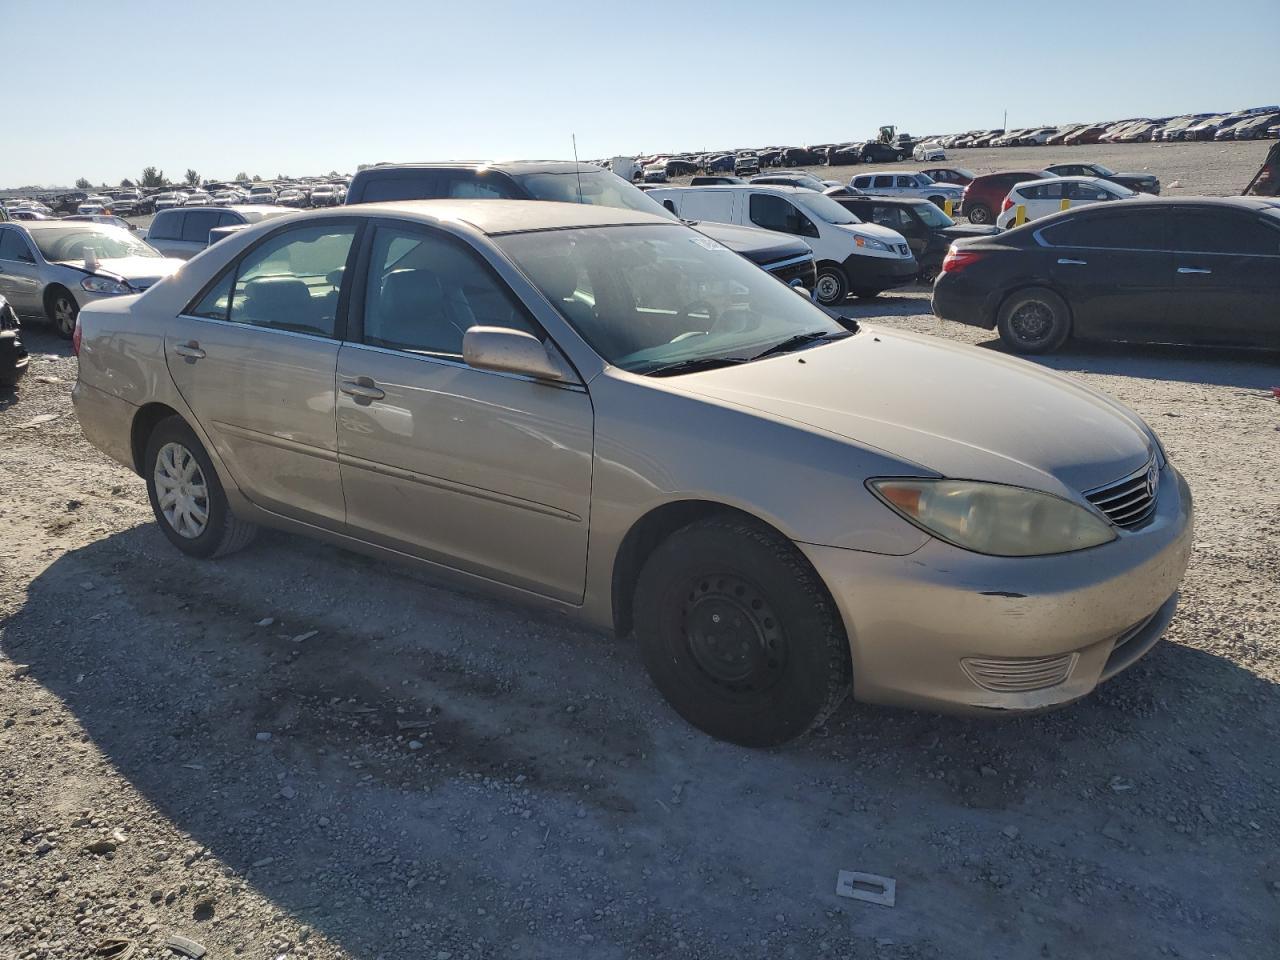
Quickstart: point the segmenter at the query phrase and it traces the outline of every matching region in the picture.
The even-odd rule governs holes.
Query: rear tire
[[[1071,326],[1069,309],[1063,299],[1051,290],[1040,287],[1033,287],[1015,292],[1004,301],[998,312],[997,325],[1001,339],[1008,348],[1018,353],[1031,355],[1049,353],[1059,348],[1069,338]]]
[[[849,291],[847,278],[843,270],[836,264],[827,264],[819,267],[815,282],[814,296],[823,306],[832,307],[839,306],[847,299]]]
[[[230,554],[248,545],[256,535],[258,526],[239,519],[232,513],[212,462],[196,435],[181,417],[173,416],[158,423],[147,440],[144,468],[150,502],[161,529],[172,544],[187,555],[205,559]]]
[[[987,225],[992,223],[992,212],[990,208],[983,204],[974,204],[971,206],[966,206],[965,213],[970,223],[981,225]]]
[[[764,526],[743,518],[724,516],[697,522],[674,533],[652,553],[641,572],[634,597],[636,633],[645,666],[659,691],[685,720],[715,738],[750,747],[772,747],[800,737],[827,719],[849,691],[851,670],[847,638],[835,606],[813,568],[793,544]]]

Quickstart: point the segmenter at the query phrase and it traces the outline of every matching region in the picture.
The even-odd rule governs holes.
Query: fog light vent
[[[1052,687],[1065,681],[1071,673],[1077,658],[1076,652],[1041,658],[966,658],[961,661],[962,667],[971,680],[980,687],[995,692],[1026,692]]]

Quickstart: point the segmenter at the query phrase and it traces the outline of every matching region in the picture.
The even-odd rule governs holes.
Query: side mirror
[[[804,287],[798,279],[789,284],[789,288],[793,290],[798,295],[813,302],[814,298],[812,291]]]
[[[517,374],[557,382],[576,382],[576,377],[567,363],[552,346],[546,345],[531,334],[509,328],[485,326],[472,326],[465,332],[463,340],[463,357],[468,366],[478,369]]]

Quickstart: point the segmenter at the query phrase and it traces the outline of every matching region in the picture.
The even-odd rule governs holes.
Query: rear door
[[[1194,342],[1280,347],[1280,220],[1247,210],[1179,208],[1174,215],[1174,291],[1170,321],[1181,339]]]
[[[202,292],[170,325],[165,338],[166,362],[174,382],[243,493],[255,503],[278,514],[332,529],[342,529],[346,518],[337,459],[335,380],[339,340],[343,333],[346,266],[354,251],[358,222],[350,218],[326,218],[280,228],[254,245]]]
[[[1054,287],[1064,296],[1072,312],[1074,334],[1083,338],[1155,341],[1169,340],[1168,318],[1172,280],[1172,255],[1169,251],[1169,215],[1162,206],[1138,206],[1127,209],[1118,207],[1105,210],[1090,210],[1047,226],[1036,235],[1050,247],[1050,273]]]
[[[188,211],[180,209],[165,209],[156,214],[149,228],[145,240],[166,256],[178,256],[189,259],[190,254],[185,254],[182,237],[184,219]]]
[[[338,436],[342,481],[353,534],[441,564],[564,600],[580,603],[584,591],[593,444],[593,410],[585,388],[577,384],[551,384],[520,376],[470,368],[462,359],[463,334],[472,325],[508,327],[546,337],[516,297],[478,253],[458,238],[425,226],[387,221],[371,233],[364,280],[354,297],[362,325],[357,341],[342,345],[338,363]],[[579,284],[569,276],[566,293]]]

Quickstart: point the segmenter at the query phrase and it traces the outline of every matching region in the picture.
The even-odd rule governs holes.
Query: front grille
[[[769,272],[784,283],[790,285],[794,280],[799,280],[806,289],[811,289],[816,280],[816,265],[814,259],[805,259],[797,262],[780,266],[776,268],[771,268]]]
[[[1158,497],[1159,471],[1157,463],[1153,460],[1140,470],[1116,482],[1085,493],[1086,499],[1101,511],[1115,525],[1125,529],[1134,529],[1146,523],[1155,511]]]
[[[962,667],[971,680],[980,687],[994,692],[1009,693],[1034,691],[1058,685],[1068,678],[1077,658],[1075,652],[1053,656],[1036,658],[964,658],[961,662]]]

